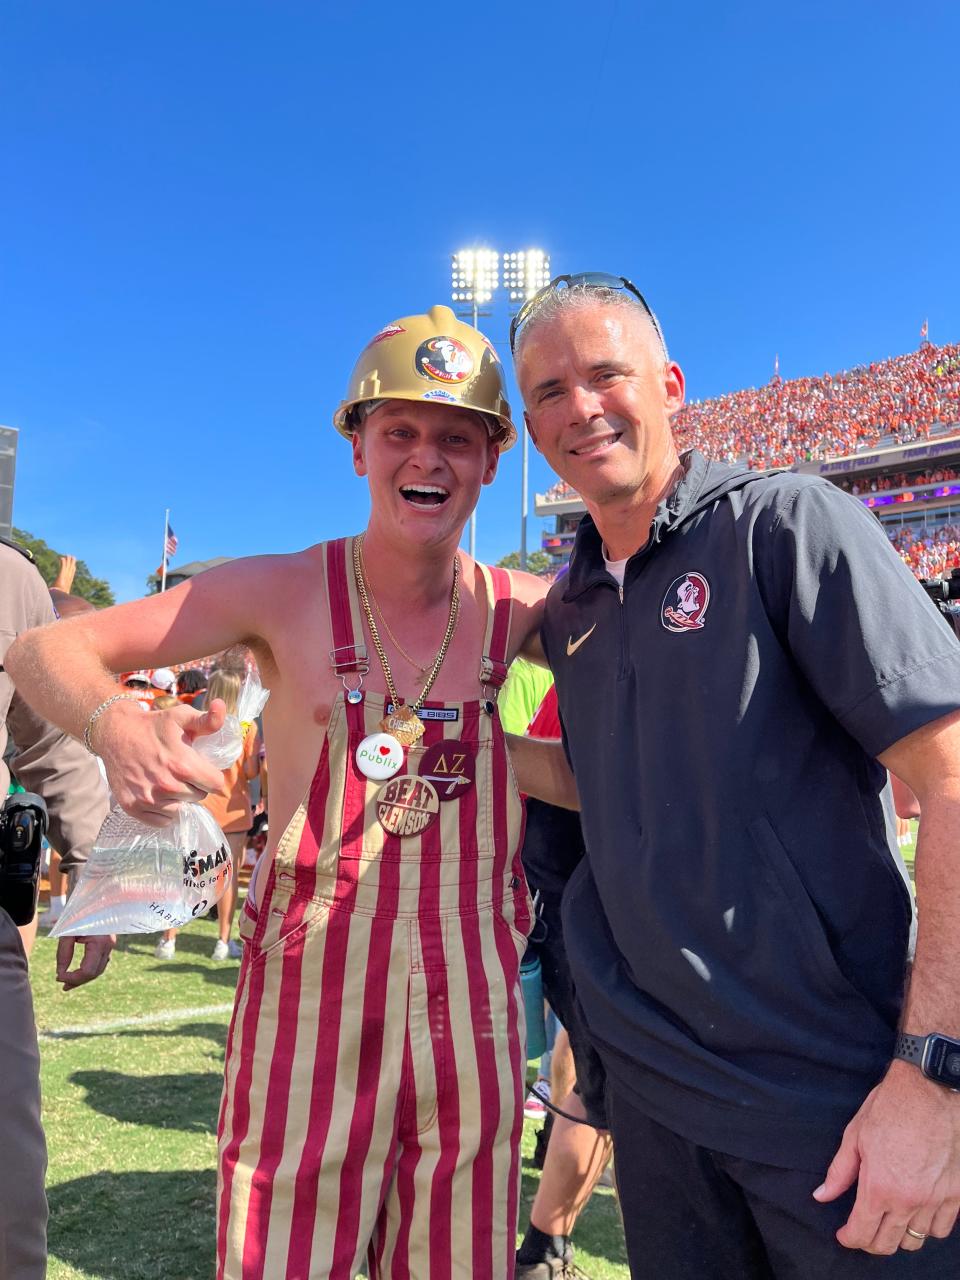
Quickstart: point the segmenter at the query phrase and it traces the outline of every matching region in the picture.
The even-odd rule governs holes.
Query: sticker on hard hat
[[[406,332],[404,327],[398,324],[391,324],[386,326],[375,335],[368,344],[368,346],[376,344],[386,339],[397,335]]]
[[[415,364],[418,374],[445,383],[461,383],[472,375],[474,368],[474,360],[468,349],[458,341],[446,336],[439,336],[425,341],[418,347],[415,358]]]
[[[432,389],[422,394],[422,399],[426,401],[440,401],[446,403],[458,404],[459,402],[457,398],[453,393],[439,389]]]

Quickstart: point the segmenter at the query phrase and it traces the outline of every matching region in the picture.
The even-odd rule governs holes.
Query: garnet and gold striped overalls
[[[367,692],[355,706],[339,694],[333,706],[312,785],[280,842],[256,911],[250,903],[239,924],[245,945],[229,1039],[219,1129],[218,1278],[231,1280],[352,1280],[365,1254],[370,1278],[507,1280],[513,1273],[520,1170],[525,1030],[517,969],[533,919],[521,865],[522,809],[495,705],[482,699],[478,672],[478,699],[461,704],[427,703],[426,733],[417,749],[405,749],[402,773],[416,774],[423,750],[442,740],[459,740],[476,758],[476,782],[440,804],[438,818],[418,836],[391,836],[378,820],[375,799],[385,783],[368,781],[356,768],[354,751],[385,715],[385,697]],[[364,643],[349,539],[326,544],[327,592],[336,651]],[[483,568],[488,597],[485,674],[502,681],[511,611],[509,575]]]

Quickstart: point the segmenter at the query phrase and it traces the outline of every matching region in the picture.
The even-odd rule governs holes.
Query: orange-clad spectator
[[[224,772],[224,785],[220,792],[209,794],[203,802],[227,837],[233,857],[235,873],[218,905],[219,937],[213,955],[215,959],[239,958],[241,951],[239,944],[229,938],[236,904],[237,888],[237,872],[241,864],[246,835],[252,824],[253,815],[248,782],[257,777],[260,767],[258,733],[255,723],[246,730],[241,756],[237,762]],[[228,714],[235,714],[242,681],[239,674],[220,670],[213,673],[207,687],[205,704],[209,705],[217,697],[226,703]]]
[[[744,459],[755,467],[789,466],[813,458],[838,456],[877,446],[882,441],[905,443],[928,434],[933,426],[960,422],[960,343],[936,347],[926,342],[917,351],[836,373],[785,381],[777,375],[761,389],[750,388],[685,405],[674,421],[680,447],[697,447],[709,456],[730,461]],[[567,496],[558,485],[553,497]],[[942,469],[935,473],[946,480],[947,472]]]
[[[150,678],[151,687],[160,694],[176,694],[176,676],[170,668],[160,667],[153,671]]]
[[[149,672],[142,670],[129,673],[122,678],[121,682],[125,689],[137,693],[140,706],[145,710],[150,710],[156,692],[151,685]]]

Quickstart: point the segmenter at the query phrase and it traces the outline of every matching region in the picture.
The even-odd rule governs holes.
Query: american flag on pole
[[[169,522],[167,525],[165,545],[165,557],[172,557],[176,552],[178,545],[178,540]]]

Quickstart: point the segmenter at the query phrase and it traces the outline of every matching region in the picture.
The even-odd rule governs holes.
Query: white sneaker
[[[218,939],[212,952],[212,959],[216,961],[222,961],[227,959],[230,955],[229,944],[222,939]]]
[[[169,960],[175,958],[176,948],[176,939],[168,939],[159,941],[155,949],[155,958],[162,960]]]
[[[535,1089],[531,1089],[526,1098],[524,1106],[524,1116],[529,1119],[545,1119],[547,1111],[540,1095],[550,1100],[550,1082],[540,1077],[535,1081]]]
[[[232,939],[228,943],[228,954],[230,959],[238,959],[242,958],[243,952],[242,944]]]

